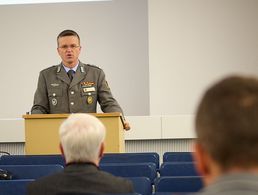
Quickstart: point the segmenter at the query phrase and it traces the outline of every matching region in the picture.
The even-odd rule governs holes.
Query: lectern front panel
[[[34,115],[24,115],[23,117],[25,120],[25,150],[26,154],[60,154],[59,143],[60,143],[58,134],[59,128],[61,124],[70,114],[36,114]],[[101,114],[92,114],[102,121],[106,128],[105,153],[113,153],[124,152],[125,150],[124,136],[124,132],[122,124],[119,113],[105,113]]]

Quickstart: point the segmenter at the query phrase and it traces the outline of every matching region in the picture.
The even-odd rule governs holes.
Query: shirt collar
[[[66,67],[63,63],[62,65],[64,68],[67,73],[69,70],[74,70],[75,73],[79,64],[79,62],[78,62],[75,67],[71,68],[73,69]]]

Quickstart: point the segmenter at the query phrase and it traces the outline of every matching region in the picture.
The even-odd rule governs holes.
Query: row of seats
[[[64,167],[61,165],[51,164],[47,164],[49,165],[0,165],[0,169],[1,169],[8,172],[5,174],[10,176],[6,176],[8,180],[9,179],[15,180],[20,179],[37,179],[41,177],[49,175],[63,170]],[[3,170],[2,173],[3,175]]]
[[[159,170],[160,164],[160,158],[158,153],[152,152],[148,152],[146,153],[106,153],[102,158],[100,163],[124,163],[122,162],[133,163],[151,162],[156,165],[156,169]],[[48,164],[46,163],[55,164],[59,164],[64,166],[65,163],[63,157],[60,155],[44,155],[44,158],[40,159],[42,155],[4,155],[0,157],[0,164],[11,164],[9,163],[16,164],[23,164],[26,159],[26,158],[30,157],[30,162],[34,164]],[[193,160],[191,152],[165,152],[163,155],[163,162],[192,162],[195,160]],[[17,160],[15,162],[11,159],[14,158]]]
[[[202,186],[201,178],[195,170],[194,166],[194,162],[183,162],[185,161],[178,162],[178,157],[176,162],[163,162],[159,168],[159,157],[154,153],[125,153],[123,154],[106,154],[103,159],[104,159],[100,164],[100,169],[111,173],[118,176],[126,177],[132,180],[136,192],[145,195],[149,195],[152,193],[152,189],[154,186],[155,193],[162,192],[193,192],[199,190]],[[0,168],[7,170],[13,173],[13,179],[19,180],[30,179],[36,179],[40,177],[51,173],[51,168],[47,166],[52,163],[53,172],[62,170],[64,165],[64,158],[60,155],[6,155],[1,157],[0,162]],[[22,168],[26,168],[30,168],[30,171],[21,171]],[[26,174],[26,173],[37,174],[33,176]],[[46,172],[40,169],[48,168]],[[185,156],[190,155],[190,153],[186,154],[181,154]],[[16,163],[16,171],[14,169]],[[36,169],[32,167],[36,165]],[[17,171],[19,168],[21,172]],[[60,164],[58,165],[53,165],[54,164]]]
[[[149,178],[152,184],[153,184],[155,180],[157,177],[157,171],[154,163],[150,163],[146,162],[148,163],[104,163],[100,164],[99,168],[104,171],[108,172],[116,176],[125,177],[145,177]]]
[[[122,177],[148,177],[153,184],[158,175],[158,174],[153,163],[125,163],[121,164],[117,163],[104,163],[100,165],[100,169],[104,171],[108,172],[114,175]],[[62,165],[51,164],[45,165],[12,165],[0,165],[0,169],[2,169],[12,173],[12,179],[36,179],[49,174],[59,171],[63,169]],[[194,163],[163,163],[160,170],[159,176],[163,177],[164,176],[199,176],[195,168]]]
[[[1,195],[26,195],[26,190],[27,186],[29,183],[34,181],[36,179],[21,179],[17,180],[0,180],[0,189]],[[152,193],[152,189],[150,184],[150,180],[148,178],[142,177],[130,177],[129,180],[131,180],[138,194],[145,195],[149,195]],[[74,195],[77,195],[75,194],[71,193]]]
[[[163,192],[161,193],[168,192],[179,193],[196,192],[200,190],[203,186],[202,182],[201,177],[187,176],[185,177],[161,177],[156,180],[155,183],[154,187],[155,191],[154,193]],[[29,183],[35,180],[33,179],[17,179],[15,180],[0,180],[0,187],[1,195],[26,195],[26,188],[28,184]],[[127,177],[127,179],[131,180],[133,184],[134,188],[136,192],[142,195],[152,195],[153,193],[153,185],[152,187],[151,182],[148,178],[144,177]]]
[[[159,172],[157,172],[153,163],[104,163],[100,164],[100,169],[104,171],[108,172],[114,175],[124,177],[147,177],[151,180],[152,184],[158,176],[199,176],[199,175],[195,168],[195,163],[188,162],[184,163],[166,163],[166,162],[161,165]],[[30,177],[36,178],[40,177],[43,173],[42,169],[44,169],[44,174],[52,171],[52,168],[54,171],[60,169],[61,165],[14,165],[8,164],[10,165],[0,165],[0,168],[12,172],[17,172],[23,179],[27,174],[29,178]],[[27,169],[27,170],[31,170],[31,174],[26,173],[22,171]],[[33,176],[33,174],[36,175],[37,176]]]

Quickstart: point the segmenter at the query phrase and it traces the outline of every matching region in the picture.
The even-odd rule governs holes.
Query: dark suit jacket
[[[108,193],[133,193],[133,184],[129,181],[125,179],[118,177],[112,175],[106,172],[101,171],[93,164],[84,163],[82,164],[71,164],[65,167],[64,171],[48,176],[39,179],[29,184],[27,190],[27,195],[55,195],[64,193],[68,192],[79,193],[86,193],[91,194],[95,193],[99,194]]]
[[[39,76],[37,89],[35,93],[34,100],[34,104],[31,110],[31,114],[46,114],[69,113],[95,113],[96,111],[97,102],[99,103],[103,112],[118,112],[122,113],[122,110],[118,103],[112,95],[111,91],[107,83],[103,70],[95,66],[84,64],[80,62],[78,66],[75,74],[71,82],[62,64],[50,67],[41,71]]]

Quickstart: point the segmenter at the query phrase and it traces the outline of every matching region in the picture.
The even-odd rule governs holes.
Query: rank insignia
[[[57,105],[57,100],[58,99],[54,98],[52,100],[52,105],[55,106]]]
[[[85,72],[84,67],[80,67],[82,73],[84,73]]]
[[[93,102],[93,97],[92,96],[88,96],[87,98],[87,102],[88,104],[92,104]]]

